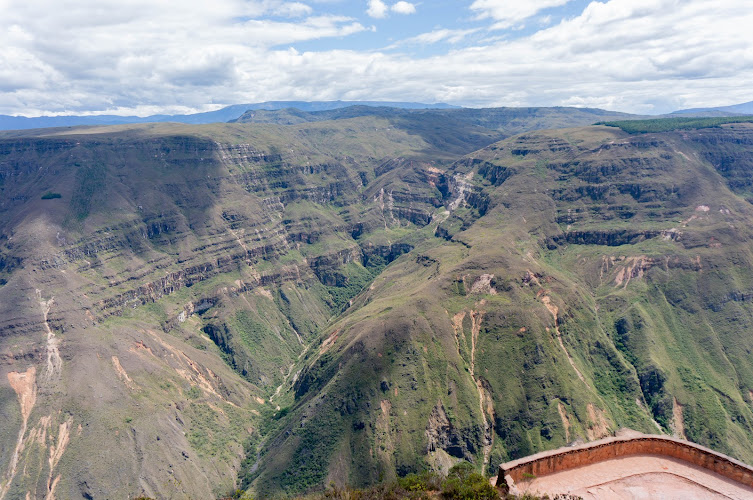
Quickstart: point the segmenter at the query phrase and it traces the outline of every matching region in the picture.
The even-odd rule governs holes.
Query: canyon
[[[215,498],[241,488],[260,496],[301,493],[330,484],[366,485],[429,468],[444,470],[466,459],[491,476],[502,463],[574,442],[598,440],[625,426],[646,433],[676,435],[743,461],[753,461],[753,341],[748,334],[753,322],[753,205],[753,125],[746,123],[638,134],[595,123],[609,115],[582,112],[574,118],[562,110],[521,113],[458,110],[377,112],[346,108],[313,117],[288,112],[247,114],[235,123],[194,126],[168,123],[0,132],[0,463],[0,498]]]

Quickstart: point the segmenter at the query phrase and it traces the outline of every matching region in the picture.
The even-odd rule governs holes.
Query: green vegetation
[[[328,465],[338,437],[342,432],[344,427],[340,413],[329,409],[329,411],[321,412],[316,423],[309,432],[303,432],[295,454],[278,476],[278,480],[283,490],[290,492],[303,492],[320,486],[327,475]]]
[[[597,122],[596,125],[603,125],[613,127],[617,127],[630,134],[654,133],[665,132],[676,130],[689,130],[714,127],[720,127],[721,125],[737,123],[753,123],[753,117],[749,116],[735,116],[731,117],[687,117],[665,118],[642,120],[606,121]]]
[[[283,426],[297,434],[288,449],[291,457],[301,454],[300,440],[323,435],[317,418],[344,407],[347,421],[327,460],[316,465],[331,470],[349,463],[352,478],[367,484],[378,479],[383,459],[406,471],[429,464],[414,458],[426,441],[412,438],[409,429],[424,437],[428,416],[440,399],[449,422],[467,441],[449,449],[461,456],[465,447],[483,448],[477,382],[486,389],[494,407],[494,437],[487,472],[501,462],[559,446],[578,438],[591,439],[625,426],[646,432],[657,432],[653,419],[669,432],[674,422],[673,406],[682,405],[687,424],[709,432],[686,431],[689,437],[740,457],[752,452],[742,441],[721,438],[747,432],[752,414],[729,373],[750,373],[745,360],[733,360],[735,350],[724,350],[733,336],[743,353],[748,347],[745,316],[735,313],[738,326],[726,319],[721,304],[730,304],[726,284],[709,269],[729,268],[722,257],[699,248],[724,225],[724,220],[697,210],[711,196],[718,205],[742,207],[746,205],[703,168],[693,170],[671,142],[609,149],[616,136],[611,130],[571,130],[564,141],[557,131],[529,134],[473,155],[488,173],[496,166],[513,166],[518,173],[500,183],[480,183],[478,196],[438,225],[437,238],[419,241],[410,255],[389,265],[326,332],[339,332],[328,354],[307,359],[290,414],[279,422],[298,422],[302,411],[308,415],[306,427]],[[253,484],[261,491],[278,480],[264,470],[273,465],[262,455],[260,473]],[[739,289],[748,290],[753,283],[743,265],[740,272],[726,272]],[[692,148],[714,144],[722,129],[707,129]],[[559,345],[552,315],[541,299],[545,293],[558,309]],[[497,295],[473,289],[482,274],[495,275],[488,283]],[[672,231],[693,215],[679,242],[672,239]],[[686,366],[695,375],[690,378],[666,367]],[[303,410],[324,393],[329,403]],[[731,235],[721,245],[738,248],[750,259]],[[471,204],[487,199],[489,208],[482,212]],[[469,161],[452,168],[466,176]],[[340,451],[344,443],[354,443],[348,453]],[[698,258],[706,270],[698,275]],[[567,355],[584,379],[579,379]],[[474,323],[481,325],[474,339]],[[731,372],[726,358],[736,365]]]
[[[477,473],[474,466],[467,462],[460,462],[449,470],[447,478],[442,484],[442,496],[447,499],[458,500],[474,499],[475,500],[493,500],[499,497],[499,493],[490,485],[489,480],[482,475]]]
[[[57,199],[62,197],[63,196],[59,193],[51,192],[49,191],[45,193],[41,196],[41,200]]]
[[[70,202],[70,207],[73,215],[76,220],[81,221],[87,218],[94,204],[101,201],[105,194],[106,185],[105,180],[107,168],[103,161],[93,161],[77,165],[75,180],[76,184]]]
[[[484,147],[496,140],[535,129],[583,126],[593,123],[595,118],[618,119],[627,115],[594,109],[552,108],[520,108],[412,110],[363,106],[352,106],[346,108],[316,112],[305,112],[291,109],[272,111],[258,110],[244,114],[235,121],[242,123],[262,123],[291,125],[312,130],[318,130],[311,125],[321,122],[320,129],[331,128],[334,124],[345,123],[349,124],[368,119],[395,130],[404,130],[422,139],[423,149],[415,147],[403,154],[413,157],[428,157],[433,161],[446,159]],[[363,129],[351,130],[347,135],[348,140],[362,140],[372,144],[376,142],[373,135],[365,135]],[[390,132],[382,128],[382,136],[390,138]],[[343,147],[340,139],[338,146]]]
[[[160,497],[179,491],[199,498],[220,496],[241,486],[247,496],[263,498],[314,492],[340,498],[495,498],[484,479],[502,462],[578,440],[593,440],[627,426],[645,432],[672,432],[683,416],[687,437],[745,460],[753,460],[753,336],[753,216],[747,199],[753,192],[753,131],[749,125],[700,129],[691,134],[658,134],[649,140],[608,127],[535,131],[515,111],[468,113],[477,126],[466,135],[453,135],[466,126],[434,115],[363,115],[284,126],[241,124],[138,126],[109,135],[92,128],[22,141],[2,150],[0,165],[34,165],[6,178],[4,196],[21,200],[37,180],[38,171],[70,157],[44,181],[71,195],[69,212],[49,210],[30,231],[23,203],[3,204],[0,220],[0,284],[0,311],[6,318],[42,318],[33,290],[54,301],[48,321],[65,346],[82,345],[99,356],[65,356],[65,380],[88,380],[93,387],[56,385],[60,405],[39,398],[28,426],[37,429],[36,415],[52,415],[51,437],[67,415],[73,418],[58,493],[79,487],[75,464],[103,449],[112,460],[90,460],[91,492],[117,488],[100,482],[117,462],[123,475],[111,484],[137,484],[141,473]],[[27,327],[15,320],[4,325],[3,347],[19,355],[40,349]],[[18,460],[30,473],[17,477],[14,489],[32,491],[48,452],[31,444]],[[4,412],[20,423],[17,395],[6,386]],[[464,461],[447,479],[431,472]],[[491,140],[524,126],[524,133],[491,145]],[[531,119],[564,116],[563,112],[531,111]],[[94,392],[109,404],[82,404]],[[354,488],[322,490],[331,480]],[[77,143],[68,156],[47,154]],[[16,431],[1,446],[13,450]],[[238,482],[233,475],[245,450]],[[126,498],[134,491],[118,491],[110,496]]]
[[[353,298],[367,287],[379,273],[384,266],[380,265],[370,268],[366,268],[356,263],[351,263],[340,269],[340,274],[335,278],[340,284],[325,287],[332,299],[333,307],[333,311],[341,311],[345,309]]]
[[[411,473],[403,477],[397,479],[397,483],[400,488],[409,492],[430,491],[439,491],[442,487],[442,483],[446,478],[438,473],[429,471],[425,471],[420,473]]]
[[[247,434],[243,426],[243,417],[244,411],[226,403],[219,407],[198,401],[186,407],[184,414],[189,420],[187,438],[193,449],[200,458],[214,460],[228,460],[237,455]]]
[[[201,397],[202,393],[198,386],[191,386],[191,388],[187,391],[186,392],[186,397],[190,399],[197,399]]]
[[[520,496],[508,494],[504,488],[497,489],[491,486],[489,479],[477,473],[475,467],[467,462],[461,461],[450,469],[446,476],[433,472],[411,473],[392,482],[383,482],[377,485],[362,489],[350,487],[342,487],[332,483],[323,492],[310,494],[298,498],[306,500],[322,500],[326,499],[351,500],[447,499],[452,500],[549,500],[548,496],[541,497],[536,495],[526,494]],[[576,495],[555,495],[554,500],[581,500]],[[236,493],[222,500],[251,497],[239,489]]]

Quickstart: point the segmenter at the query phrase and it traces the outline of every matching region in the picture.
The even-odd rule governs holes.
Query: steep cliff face
[[[749,325],[752,315],[746,293],[753,285],[749,244],[753,211],[740,184],[753,131],[749,124],[715,129],[634,136],[605,127],[529,133],[489,146],[448,168],[439,184],[448,211],[435,217],[411,252],[395,260],[336,322],[327,327],[320,348],[307,351],[287,421],[262,450],[261,466],[250,477],[256,490],[295,489],[329,481],[364,483],[430,466],[442,468],[463,457],[492,470],[501,462],[579,439],[594,440],[626,425],[647,432],[679,435],[746,460],[753,458]],[[724,155],[740,154],[740,159],[720,168],[715,143],[734,144]]]
[[[297,492],[334,482],[362,484],[429,467],[444,469],[463,458],[491,471],[502,461],[579,440],[597,439],[622,426],[680,435],[746,460],[753,458],[753,366],[749,361],[753,255],[748,247],[753,220],[745,179],[753,135],[750,125],[636,136],[604,127],[524,133],[475,152],[484,134],[455,135],[456,127],[418,131],[386,117],[365,116],[287,126],[236,124],[196,127],[165,125],[34,132],[0,140],[0,406],[5,423],[0,436],[0,498],[91,498],[148,495],[161,498],[210,497],[226,493],[241,482],[258,493]],[[453,148],[435,157],[443,129]]]
[[[4,427],[0,449],[0,498],[37,497],[79,498],[128,497],[142,493],[161,498],[210,498],[233,490],[247,443],[260,440],[260,428],[296,375],[295,364],[322,330],[387,264],[412,248],[410,230],[428,223],[438,201],[426,179],[437,169],[427,160],[401,161],[401,153],[423,150],[424,142],[400,130],[376,131],[387,123],[369,119],[294,128],[247,126],[178,127],[173,125],[61,131],[0,140],[0,338]],[[379,169],[391,161],[396,166],[387,173]]]

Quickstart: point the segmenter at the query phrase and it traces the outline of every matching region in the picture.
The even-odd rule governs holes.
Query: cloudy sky
[[[132,114],[175,113],[212,110],[228,104],[281,100],[377,100],[441,102],[467,106],[587,106],[639,113],[660,113],[688,107],[725,105],[753,100],[753,3],[749,0],[303,0],[0,0],[0,114],[35,116],[43,114]]]

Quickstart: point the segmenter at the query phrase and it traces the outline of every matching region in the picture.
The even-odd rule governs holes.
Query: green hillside
[[[211,498],[242,487],[259,497],[319,490],[331,483],[363,487],[430,469],[444,472],[463,459],[488,475],[500,462],[575,441],[596,439],[625,426],[645,432],[676,434],[744,460],[753,461],[753,366],[750,362],[753,276],[751,185],[753,125],[746,123],[632,135],[618,128],[599,126],[535,131],[571,120],[597,121],[594,111],[529,110],[525,119],[493,110],[444,110],[441,116],[422,111],[364,113],[346,107],[325,119],[303,118],[290,124],[138,125],[5,133],[0,140],[0,347],[3,351],[0,407],[6,424],[0,434],[0,492],[11,498],[52,494],[59,498]]]
[[[705,128],[718,127],[725,124],[744,123],[749,123],[753,122],[753,117],[749,116],[733,116],[729,117],[679,117],[663,118],[643,120],[627,120],[598,122],[597,125],[603,125],[617,127],[624,131],[632,134],[639,133],[650,133],[665,132],[677,130],[693,130]]]
[[[430,467],[446,467],[460,459],[472,460],[491,473],[500,462],[563,445],[575,439],[595,439],[624,426],[644,431],[680,435],[745,460],[753,459],[748,328],[751,317],[746,291],[751,289],[749,231],[750,204],[740,196],[748,189],[732,181],[751,166],[751,126],[705,130],[690,139],[672,134],[632,137],[598,127],[525,134],[486,148],[453,165],[446,174],[456,181],[447,202],[465,186],[462,206],[423,229],[427,237],[386,269],[343,316],[325,330],[319,350],[308,354],[283,426],[262,450],[261,467],[246,477],[252,487],[265,493],[281,488],[288,493],[330,481],[365,484]],[[720,144],[736,144],[736,173],[723,167]]]

